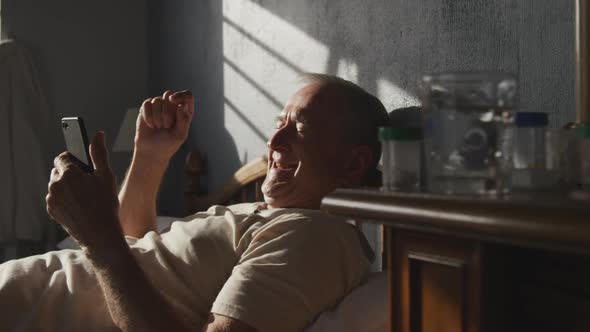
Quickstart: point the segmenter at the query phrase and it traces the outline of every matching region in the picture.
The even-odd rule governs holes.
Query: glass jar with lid
[[[543,112],[517,112],[514,117],[514,142],[512,152],[513,169],[511,175],[512,188],[530,190],[548,188],[557,183],[558,175],[555,169],[553,160],[553,146],[551,140],[547,138],[550,132],[548,129],[548,114]]]
[[[512,126],[513,114],[517,106],[517,85],[516,78],[509,74],[488,72],[466,72],[464,73],[447,73],[428,75],[423,77],[421,86],[424,128],[424,139],[426,151],[427,181],[429,191],[450,194],[468,194],[501,195],[509,192],[510,155],[506,153],[511,143],[508,128]]]
[[[382,171],[383,177],[383,191],[418,191],[420,188],[421,143],[422,137],[422,132],[420,128],[405,128],[381,127],[379,130],[379,136],[382,146],[382,159],[383,167]]]

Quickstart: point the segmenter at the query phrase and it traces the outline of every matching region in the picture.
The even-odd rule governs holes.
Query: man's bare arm
[[[157,331],[198,331],[199,327],[192,325],[190,321],[185,321],[174,312],[172,308],[155,289],[150,283],[123,241],[114,246],[109,247],[111,254],[105,255],[105,251],[96,255],[89,251],[85,254],[91,261],[97,276],[113,321],[123,331],[140,331],[144,332]],[[208,321],[201,332],[258,332],[257,330],[236,319],[211,313]]]
[[[105,250],[93,251],[96,249],[89,249],[85,251],[94,268],[108,308],[115,325],[123,331],[198,331],[198,326],[191,326],[189,322],[182,319],[149,282],[141,268],[137,263],[122,237],[115,243],[110,243],[109,248]]]
[[[119,215],[120,223],[124,234],[139,238],[144,236],[147,232],[156,230],[156,222],[157,214],[156,205],[158,190],[165,171],[168,165],[167,161],[147,160],[134,156],[132,160],[131,165],[124,180],[118,195],[120,204]]]
[[[116,325],[125,331],[181,331],[198,330],[201,326],[189,326],[188,322],[174,312],[173,308],[151,284],[133,256],[124,238],[118,215],[119,202],[116,193],[116,182],[108,161],[108,155],[103,133],[99,133],[94,138],[90,148],[90,154],[96,170],[92,173],[83,172],[75,163],[71,154],[64,152],[55,159],[48,188],[47,200],[47,211],[54,220],[63,226],[70,235],[77,241],[92,265],[95,271],[110,313]]]
[[[192,94],[188,91],[175,92],[167,91],[162,96],[146,99],[143,103],[136,124],[135,146],[133,160],[119,193],[120,208],[119,217],[124,234],[136,237],[142,237],[148,232],[156,229],[156,203],[159,186],[169,161],[187,137],[193,113],[194,101]]]
[[[198,331],[199,327],[184,320],[174,312],[172,308],[150,283],[130,252],[128,247],[124,241],[109,242],[109,248],[95,253],[91,249],[85,251],[94,268],[108,308],[115,325],[123,331],[139,331],[143,332],[158,331]],[[257,330],[236,319],[211,313],[208,321],[201,332],[257,332]]]

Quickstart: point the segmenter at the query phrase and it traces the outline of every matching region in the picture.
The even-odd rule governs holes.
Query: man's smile
[[[294,159],[295,158],[290,158],[286,157],[283,153],[277,151],[273,151],[271,155],[271,161],[272,159],[270,170],[276,170],[279,172],[294,172],[297,168],[300,162]]]
[[[295,174],[298,167],[298,163],[289,163],[273,161],[272,162],[269,172],[276,177],[277,180],[282,181],[292,178]]]

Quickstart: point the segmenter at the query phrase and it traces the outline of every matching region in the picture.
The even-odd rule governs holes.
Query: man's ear
[[[363,179],[367,172],[369,167],[373,164],[374,156],[371,148],[365,145],[359,145],[354,147],[353,147],[349,154],[349,157],[346,164],[345,172],[346,184],[351,187],[358,186],[362,183]]]

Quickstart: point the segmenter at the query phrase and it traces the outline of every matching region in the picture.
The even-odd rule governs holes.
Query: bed
[[[304,331],[309,332],[335,331],[348,332],[379,332],[388,330],[387,289],[387,276],[385,272],[371,272],[366,280],[348,295],[335,307],[327,310],[317,317],[313,323]],[[207,209],[210,205],[219,204],[226,205],[243,202],[262,200],[261,185],[267,170],[267,157],[259,157],[242,166],[233,175],[221,188],[208,192],[204,188],[207,166],[201,154],[197,151],[192,151],[187,156],[185,166],[185,173],[187,177],[187,185],[185,191],[186,215]],[[164,231],[178,218],[163,216],[159,216],[157,220],[157,227],[159,232]],[[75,248],[76,244],[71,238],[67,238],[58,245],[59,249]]]

